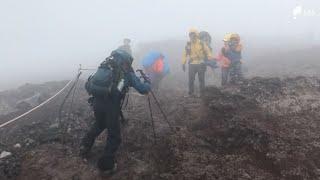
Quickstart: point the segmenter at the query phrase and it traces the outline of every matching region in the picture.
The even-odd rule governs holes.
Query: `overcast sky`
[[[186,38],[186,33],[191,26],[206,30],[219,36],[227,32],[237,32],[241,34],[263,35],[270,36],[281,34],[292,34],[296,30],[289,29],[292,16],[292,9],[300,3],[310,7],[320,7],[318,0],[214,0],[82,0],[0,0],[0,90],[19,83],[30,82],[35,79],[42,81],[65,78],[74,72],[78,64],[83,64],[87,66],[94,66],[113,49],[120,45],[124,37],[132,38],[134,44],[147,41],[166,39],[181,39]],[[66,75],[66,71],[71,73]]]

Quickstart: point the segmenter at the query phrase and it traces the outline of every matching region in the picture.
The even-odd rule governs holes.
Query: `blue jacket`
[[[136,75],[132,67],[131,62],[126,62],[126,60],[120,58],[115,62],[117,63],[120,68],[121,66],[123,73],[124,71],[124,87],[134,87],[139,93],[144,94],[148,93],[151,89],[150,84],[145,82],[146,83],[142,83],[138,77]]]
[[[132,87],[136,89],[139,93],[144,94],[148,93],[151,89],[150,84],[145,82],[146,83],[142,83],[138,77],[136,76],[134,72],[131,71],[125,74],[125,76],[124,81],[125,79],[124,84],[124,86],[128,87]]]
[[[241,52],[238,52],[233,50],[229,50],[225,52],[225,56],[232,62],[230,63],[235,62],[239,62],[242,58]]]
[[[98,97],[93,99],[93,107],[96,111],[100,111],[103,112],[108,110],[113,107],[116,107],[120,109],[121,104],[121,100],[123,99],[125,94],[124,94],[120,92],[114,86],[114,88],[111,92],[111,96],[102,97]],[[129,72],[125,73],[124,78],[124,88],[129,87],[134,87],[139,93],[144,94],[148,93],[151,89],[149,83],[145,83],[141,82],[139,78],[135,75],[134,71]]]

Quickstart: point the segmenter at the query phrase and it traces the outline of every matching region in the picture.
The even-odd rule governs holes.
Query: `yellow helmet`
[[[234,33],[230,36],[230,40],[231,40],[235,41],[240,42],[240,38],[239,34],[235,33]]]
[[[194,33],[198,35],[199,33],[197,29],[195,28],[190,28],[189,30],[189,34]]]
[[[230,39],[233,33],[227,33],[224,37],[223,41],[226,42],[230,41]]]

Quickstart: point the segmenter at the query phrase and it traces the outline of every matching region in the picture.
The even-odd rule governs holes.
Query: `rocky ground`
[[[24,112],[36,106],[51,96],[58,90],[62,88],[65,83],[66,82],[46,82],[48,83],[40,84],[26,84],[14,90],[9,90],[1,92],[0,93],[0,119],[2,120],[12,116],[11,113],[14,114],[18,111]]]
[[[6,151],[12,154],[0,159],[0,179],[122,179],[262,179],[268,180],[273,179],[289,180],[302,179],[320,179],[320,85],[320,79],[315,78],[297,77],[284,79],[274,78],[255,78],[245,81],[239,85],[224,87],[208,87],[203,98],[184,98],[184,92],[176,89],[164,89],[157,95],[173,127],[172,132],[152,100],[152,105],[155,121],[156,139],[153,138],[153,134],[148,107],[147,98],[131,90],[128,103],[124,110],[128,123],[122,126],[122,137],[123,141],[117,157],[118,165],[117,173],[109,177],[101,177],[96,168],[96,162],[103,150],[107,133],[102,134],[97,140],[89,159],[85,161],[78,157],[79,141],[92,122],[93,115],[89,106],[86,101],[88,97],[83,88],[83,82],[78,86],[73,106],[69,100],[64,107],[61,121],[58,117],[58,111],[65,94],[32,114],[7,127],[0,129],[0,152]]]

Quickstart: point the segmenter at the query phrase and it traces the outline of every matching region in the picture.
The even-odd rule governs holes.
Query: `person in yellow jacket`
[[[200,89],[200,94],[201,96],[205,87],[205,74],[206,68],[205,61],[211,59],[212,59],[213,56],[210,49],[206,44],[201,42],[199,38],[199,34],[197,30],[196,29],[192,29],[189,31],[189,35],[190,41],[187,42],[183,55],[182,60],[182,68],[185,73],[186,65],[188,62],[189,68],[188,72],[189,76],[189,94],[190,96],[194,95],[194,86],[195,76],[198,74]]]

